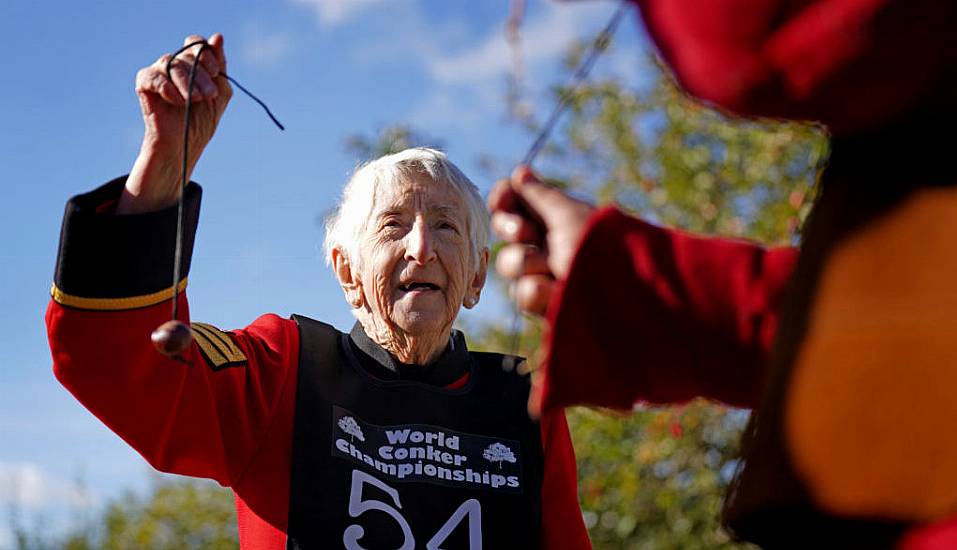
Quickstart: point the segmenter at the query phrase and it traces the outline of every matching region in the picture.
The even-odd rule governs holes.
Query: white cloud
[[[419,4],[411,2],[400,2],[390,5],[388,11],[380,10],[376,17],[371,17],[363,23],[361,32],[365,38],[354,45],[353,56],[357,64],[367,66],[399,63],[406,64],[417,64],[427,71],[431,60],[438,58],[449,45],[459,43],[474,30],[469,25],[469,21],[463,17],[438,21],[429,20]]]
[[[366,38],[354,51],[358,63],[368,65],[416,61],[436,83],[469,85],[484,81],[499,80],[512,69],[512,50],[505,38],[504,27],[508,9],[503,6],[501,19],[488,26],[476,36],[476,29],[465,16],[438,20],[429,19],[419,3],[401,2],[379,11],[379,15],[365,23]],[[542,9],[528,13],[520,29],[521,55],[528,70],[556,64],[560,56],[574,39],[591,39],[603,25],[615,6],[600,2],[566,3],[547,2],[535,5]],[[319,0],[294,0],[298,2],[314,2]]]
[[[486,29],[485,34],[462,45],[464,33],[451,33],[446,30],[456,27],[454,22],[433,23],[429,32],[421,32],[424,24],[408,26],[405,35],[393,40],[391,49],[409,52],[419,58],[424,69],[434,83],[428,95],[411,112],[411,122],[421,126],[435,125],[444,129],[469,131],[477,126],[505,115],[504,97],[506,77],[513,68],[513,53],[503,31],[506,12],[503,8],[502,22]],[[543,9],[528,14],[520,30],[521,41],[520,45],[525,71],[525,79],[533,89],[542,89],[552,82],[561,56],[575,39],[592,39],[615,8],[607,4],[586,2],[579,4],[538,4]],[[383,49],[381,55],[390,56],[388,49]]]
[[[255,66],[262,66],[271,64],[279,60],[292,49],[293,41],[291,34],[280,32],[281,33],[264,34],[257,32],[248,35],[242,46],[241,53],[244,61]]]
[[[336,1],[326,0],[293,0],[296,4],[314,6],[323,25],[343,24],[360,15],[365,15],[360,32],[357,21],[352,24],[365,38],[352,46],[350,54],[354,65],[373,69],[381,67],[408,67],[410,79],[424,73],[428,92],[403,116],[418,128],[434,132],[468,132],[505,116],[504,96],[507,76],[513,69],[513,53],[505,37],[504,26],[508,13],[507,4],[502,5],[500,19],[477,26],[464,12],[439,17],[421,2],[403,1],[390,3],[387,9],[370,10],[383,0]],[[570,3],[536,2],[520,28],[520,45],[528,96],[535,97],[554,83],[562,53],[577,39],[591,40],[603,26],[616,7],[614,3],[596,2]]]
[[[57,506],[86,507],[91,505],[92,497],[74,482],[59,479],[46,473],[37,465],[24,462],[18,463],[0,462],[0,503],[10,504],[27,509],[37,509],[48,506]]]
[[[557,5],[548,3],[542,16],[527,19],[520,29],[520,47],[524,62],[530,69],[543,62],[555,62],[575,38],[590,38],[589,33],[606,16],[609,6],[605,4],[582,3]],[[512,67],[512,53],[500,24],[494,28],[477,46],[449,55],[440,55],[429,60],[430,73],[437,82],[449,84],[465,84],[503,77]]]
[[[500,87],[484,86],[467,89],[457,87],[441,86],[433,89],[427,97],[414,108],[409,115],[409,119],[415,127],[452,132],[470,131],[489,120],[489,114],[502,115]]]
[[[325,27],[332,27],[340,25],[358,16],[364,12],[385,2],[387,0],[294,0],[294,3],[305,6],[315,11],[320,24]]]

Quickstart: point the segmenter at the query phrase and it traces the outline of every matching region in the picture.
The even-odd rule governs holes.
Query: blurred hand
[[[555,281],[566,277],[581,238],[585,224],[594,209],[592,205],[572,198],[561,191],[544,183],[527,166],[519,166],[514,170],[510,179],[499,181],[491,191],[488,202],[492,217],[492,229],[507,243],[498,254],[495,266],[500,275],[513,281],[512,296],[521,310],[543,316],[549,302]]]
[[[170,79],[165,71],[172,54],[164,54],[153,64],[140,70],[136,76],[135,87],[140,103],[145,129],[143,143],[117,208],[117,213],[131,213],[157,210],[170,206],[178,200],[181,185],[185,106],[188,95],[190,69],[201,46],[196,46],[179,54],[170,66]],[[211,139],[232,95],[232,90],[227,79],[222,75],[226,70],[223,35],[216,33],[209,38],[207,47],[199,58],[192,97],[187,174],[188,178],[205,147]],[[203,40],[203,36],[191,35],[184,40],[183,45]]]

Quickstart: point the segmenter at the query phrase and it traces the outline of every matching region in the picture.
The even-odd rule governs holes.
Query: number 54
[[[357,517],[367,511],[376,510],[386,513],[398,523],[403,535],[402,543],[397,550],[414,550],[415,542],[411,528],[399,510],[402,508],[398,491],[374,477],[358,470],[353,470],[348,510],[351,517]],[[463,519],[468,516],[470,550],[482,550],[481,513],[480,501],[473,499],[468,499],[461,504],[443,525],[426,544],[426,550],[442,550],[440,546]],[[365,533],[363,527],[357,524],[347,526],[343,534],[343,542],[346,550],[367,550],[358,543]],[[395,507],[382,501],[362,499],[362,490],[365,482],[382,490],[391,497]]]

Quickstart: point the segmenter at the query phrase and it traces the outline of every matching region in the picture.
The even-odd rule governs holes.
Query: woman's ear
[[[486,281],[489,256],[489,250],[486,246],[482,251],[479,258],[479,265],[470,283],[463,300],[463,306],[469,309],[473,308],[479,302],[482,290]]]
[[[363,306],[363,299],[362,286],[357,274],[347,256],[340,248],[337,247],[332,250],[332,262],[334,271],[347,300],[354,309],[359,308]]]

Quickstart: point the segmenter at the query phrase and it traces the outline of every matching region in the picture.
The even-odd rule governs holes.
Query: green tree
[[[176,477],[156,477],[148,493],[144,495],[131,491],[109,502],[105,508],[91,519],[81,521],[65,534],[49,533],[39,522],[29,529],[19,521],[11,521],[16,550],[190,550],[235,550],[238,546],[238,534],[232,493],[210,481]]]
[[[344,144],[346,152],[354,156],[361,162],[371,160],[389,154],[401,151],[408,148],[421,146],[442,147],[441,142],[418,132],[411,125],[404,123],[399,123],[382,126],[373,136],[366,136],[362,134],[353,134],[347,137]]]
[[[156,481],[151,493],[145,499],[134,493],[128,493],[108,506],[102,519],[102,530],[97,548],[104,550],[117,550],[131,548],[154,550],[195,549],[223,550],[236,548],[238,544],[235,510],[231,492],[211,482],[177,478],[171,479],[163,478]]]

